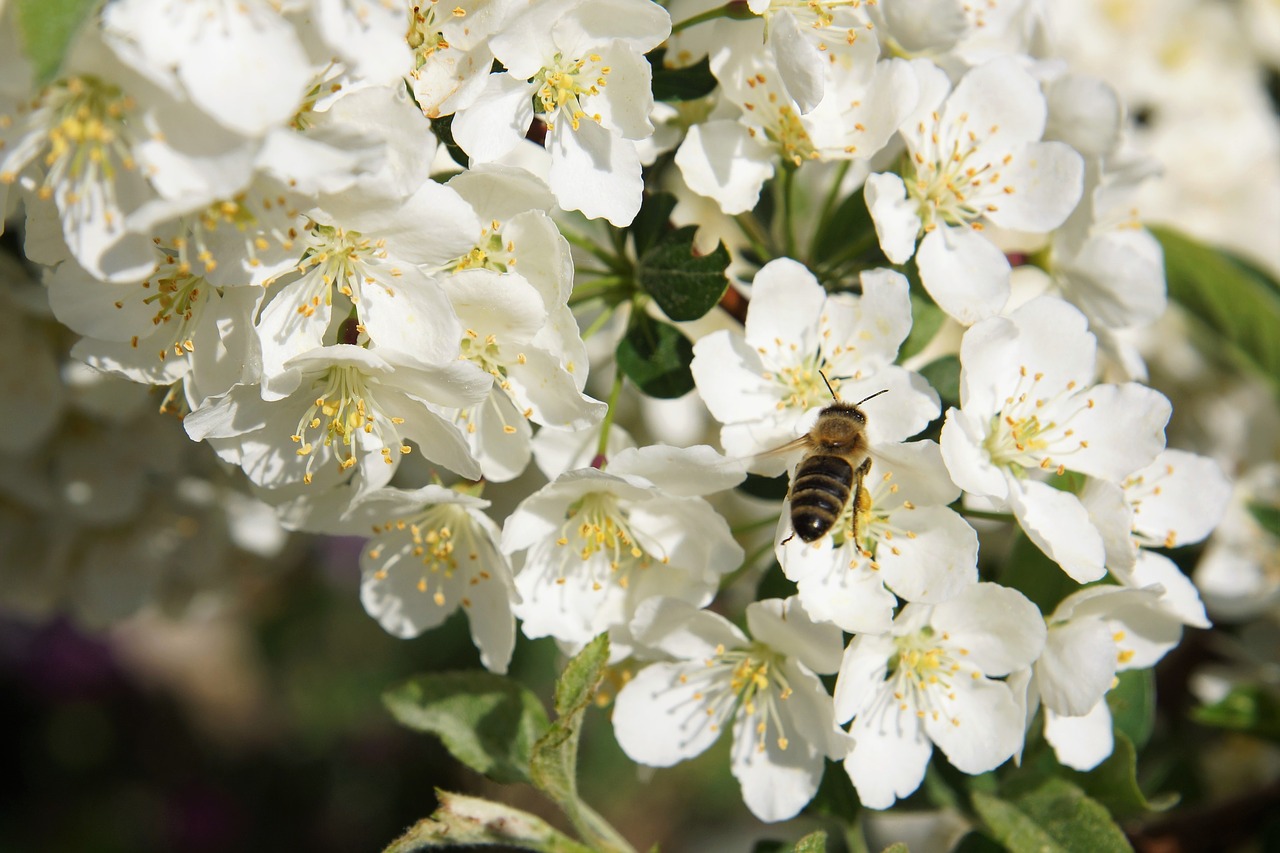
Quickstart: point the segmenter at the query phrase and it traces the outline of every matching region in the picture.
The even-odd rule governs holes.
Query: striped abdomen
[[[797,535],[805,542],[812,542],[822,537],[834,526],[849,501],[853,484],[854,470],[851,464],[840,456],[815,454],[806,457],[798,465],[790,493],[792,525]]]

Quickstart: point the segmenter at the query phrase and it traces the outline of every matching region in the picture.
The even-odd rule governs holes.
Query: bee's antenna
[[[840,397],[834,390],[823,371],[819,370],[819,373],[835,401],[840,402]]]
[[[883,390],[874,393],[863,399],[854,405],[860,406],[864,403],[884,393],[888,393],[889,389],[881,389]]]

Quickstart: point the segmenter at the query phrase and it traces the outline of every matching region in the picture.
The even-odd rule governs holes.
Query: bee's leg
[[[864,480],[870,470],[872,460],[868,456],[854,473],[853,520],[853,535],[855,546],[863,556],[870,558],[871,554],[864,549],[861,538],[860,522],[862,518],[871,509],[871,500],[869,491],[864,486]]]

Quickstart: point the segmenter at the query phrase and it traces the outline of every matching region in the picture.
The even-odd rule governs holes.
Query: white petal
[[[780,548],[780,561],[786,576],[797,582],[799,597],[806,611],[812,619],[832,623],[844,630],[855,633],[881,633],[890,629],[897,600],[885,587],[881,575],[869,568],[869,561],[858,555],[851,543],[834,550],[830,536],[811,544],[794,537]]]
[[[779,391],[762,377],[764,370],[758,355],[741,335],[734,334],[727,330],[720,330],[706,335],[695,343],[691,368],[699,394],[716,420],[722,423],[733,423],[758,419],[761,413],[773,410],[779,400]]]
[[[864,712],[858,716],[850,730],[855,743],[844,763],[844,767],[855,787],[863,806],[874,809],[887,809],[897,800],[913,793],[922,781],[933,747],[913,709],[903,709],[886,693],[875,713]]]
[[[685,182],[693,192],[714,200],[725,215],[736,215],[753,209],[757,203],[762,186],[774,173],[773,155],[752,137],[746,128],[736,121],[714,120],[692,125],[674,157]]]
[[[685,497],[703,496],[734,487],[743,480],[745,476],[741,461],[728,459],[706,444],[688,448],[679,448],[666,445],[651,445],[646,447],[622,450],[609,460],[609,470],[616,474],[642,477],[669,494]]]
[[[1106,564],[1112,572],[1127,572],[1131,569],[1138,550],[1132,535],[1133,512],[1119,485],[1091,477],[1079,495],[1082,505],[1088,510],[1090,521],[1100,532],[1104,544]]]
[[[1183,624],[1208,630],[1211,626],[1196,586],[1171,559],[1159,554],[1141,549],[1132,573],[1124,582],[1128,585],[1145,588],[1157,584],[1163,588],[1164,592],[1160,599],[1160,606],[1180,620]]]
[[[1048,113],[1039,83],[1021,65],[1016,57],[1002,57],[971,70],[965,75],[947,100],[943,113],[943,124],[959,123],[962,115],[971,127],[982,129],[993,128],[987,138],[1005,146],[1040,139]]]
[[[974,775],[994,769],[1014,754],[1024,740],[1024,714],[1006,683],[982,679],[961,678],[953,686],[952,699],[943,704],[937,719],[927,712],[924,719],[924,729],[954,766],[963,772]]]
[[[787,91],[797,104],[801,114],[809,113],[822,99],[824,88],[824,64],[820,54],[805,37],[795,16],[784,8],[769,18],[769,43],[773,50],[784,85]]]
[[[1100,579],[1105,573],[1105,548],[1100,532],[1090,523],[1088,513],[1076,496],[1036,481],[1017,481],[1016,485],[1011,484],[1009,502],[1024,532],[1042,551],[1061,566],[1064,572],[1078,582],[1085,583]]]
[[[1139,383],[1127,383],[1122,385],[1098,385],[1087,393],[1092,405],[1079,413],[1072,425],[1089,443],[1074,450],[1070,458],[1070,467],[1079,472],[1116,481],[1151,462],[1165,446],[1165,427],[1171,414],[1171,404],[1163,394]]]
[[[898,596],[909,601],[938,603],[951,599],[977,580],[978,537],[972,527],[954,511],[942,506],[918,506],[913,509],[900,509],[889,516],[889,524],[898,530],[911,532],[880,543],[875,554],[886,585]]]
[[[719,737],[721,720],[706,713],[708,697],[701,695],[708,689],[704,679],[699,678],[699,670],[705,670],[704,663],[655,663],[643,669],[619,691],[614,704],[612,718],[615,736],[624,752],[634,761],[651,766],[667,767],[702,753]]]
[[[786,359],[797,363],[817,351],[821,340],[819,323],[826,301],[825,291],[814,276],[802,263],[782,257],[770,262],[760,269],[753,280],[751,301],[745,328],[746,341],[752,346],[778,353],[777,360],[781,363]]]
[[[496,73],[488,76],[483,94],[469,107],[456,113],[452,126],[453,138],[472,158],[480,162],[487,162],[501,158],[520,142],[533,120],[532,94],[534,89],[530,84],[507,73]]]
[[[887,635],[861,634],[854,638],[845,650],[838,675],[834,696],[835,719],[841,724],[863,713],[884,691],[888,662],[891,656],[896,655],[897,645],[893,637]]]
[[[978,583],[966,588],[956,597],[934,608],[930,622],[936,630],[949,636],[949,645],[960,651],[960,658],[990,676],[1002,676],[1028,665],[1040,655],[1045,643],[1046,629],[1039,609],[1018,591],[992,583]]]
[[[1082,716],[1062,716],[1046,708],[1044,732],[1045,738],[1053,747],[1057,758],[1063,765],[1082,772],[1091,770],[1111,755],[1114,745],[1111,713],[1104,698],[1096,704],[1091,711]]]
[[[916,258],[923,285],[939,307],[963,324],[968,325],[999,313],[1008,299],[1010,291],[1010,268],[1007,258],[991,241],[969,228],[939,224],[935,230],[927,234],[921,242]]]
[[[952,408],[948,410],[940,438],[941,454],[950,475],[958,486],[975,495],[988,496],[1002,500],[1008,496],[1008,482],[999,469],[992,462],[983,444],[986,436],[973,417],[958,409]]]
[[[547,136],[547,149],[551,155],[550,185],[560,206],[566,210],[578,210],[589,218],[604,218],[617,227],[624,227],[630,224],[639,210],[643,188],[640,162],[634,143],[625,139],[587,119],[582,120],[578,129],[574,129],[563,118]]]
[[[1078,203],[1083,191],[1083,161],[1079,153],[1061,142],[1042,142],[1028,145],[1017,150],[1011,163],[1001,172],[1001,184],[1006,190],[1002,196],[988,207],[986,217],[1003,228],[1034,232],[1047,232],[1061,225]]]
[[[739,629],[719,614],[698,608],[688,602],[668,597],[646,599],[637,607],[635,616],[630,625],[631,634],[637,642],[653,649],[683,660],[702,662],[715,656],[720,645],[727,649],[741,648],[748,644],[748,639]]]
[[[1053,626],[1049,632],[1044,652],[1036,666],[1036,675],[1042,699],[1046,707],[1058,713],[1077,716],[1085,713],[1101,699],[1110,687],[1116,671],[1116,648],[1109,626],[1100,619],[1085,618]]]
[[[921,226],[920,220],[915,204],[907,200],[905,184],[898,175],[891,173],[877,173],[869,176],[866,181],[864,191],[867,207],[873,219],[881,248],[892,263],[901,265],[910,259],[915,250],[916,238]]]
[[[1231,485],[1216,460],[1178,450],[1168,449],[1161,453],[1151,465],[1135,473],[1126,479],[1126,493],[1135,503],[1133,522],[1133,530],[1150,545],[1179,546],[1201,541],[1217,526],[1225,511],[1231,494]]]
[[[815,672],[822,674],[835,673],[839,667],[843,649],[843,637],[839,628],[829,623],[818,623],[810,619],[801,606],[798,598],[793,596],[785,600],[771,599],[755,602],[746,608],[746,617],[750,633],[757,640],[788,656],[796,659]]]

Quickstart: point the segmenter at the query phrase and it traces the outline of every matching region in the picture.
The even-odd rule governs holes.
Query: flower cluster
[[[1152,387],[1130,334],[1166,309],[1160,244],[1138,221],[1133,194],[1156,169],[1133,149],[1117,91],[1042,55],[1044,4],[753,2],[722,15],[687,0],[464,0],[451,9],[406,1],[114,0],[81,30],[53,80],[41,83],[19,52],[0,53],[0,204],[44,278],[30,300],[79,336],[71,354],[97,371],[165,390],[163,405],[290,529],[362,537],[360,599],[390,635],[414,637],[463,610],[484,667],[506,673],[520,631],[573,652],[607,632],[614,665],[636,671],[617,695],[612,721],[621,748],[638,763],[666,767],[705,751],[727,727],[746,807],[767,822],[792,818],[815,797],[828,760],[840,762],[865,806],[883,810],[920,787],[935,745],[960,772],[979,775],[1020,754],[1036,710],[1063,765],[1091,769],[1113,751],[1107,695],[1122,670],[1153,667],[1188,627],[1209,625],[1196,588],[1162,550],[1206,539],[1225,510],[1232,487],[1214,460],[1165,446],[1171,402]],[[755,520],[724,495],[747,478],[778,478],[820,455],[821,536],[796,535],[791,492]],[[1078,589],[1047,604],[1004,580],[997,543],[1014,535],[1039,572],[1063,572]],[[10,384],[43,438],[65,405],[53,363],[34,365]],[[843,444],[816,437],[833,404],[858,426]],[[763,558],[795,595],[753,601]],[[86,462],[112,457],[115,436],[77,439]],[[686,396],[689,423],[679,430],[653,398]],[[0,43],[18,40],[16,14],[0,5]],[[636,434],[656,439],[638,447],[616,420],[640,408]],[[744,527],[774,532],[749,556]],[[15,325],[1,340],[25,353],[25,325]],[[0,452],[21,455],[39,442],[30,436]],[[723,615],[739,601],[747,632]]]

